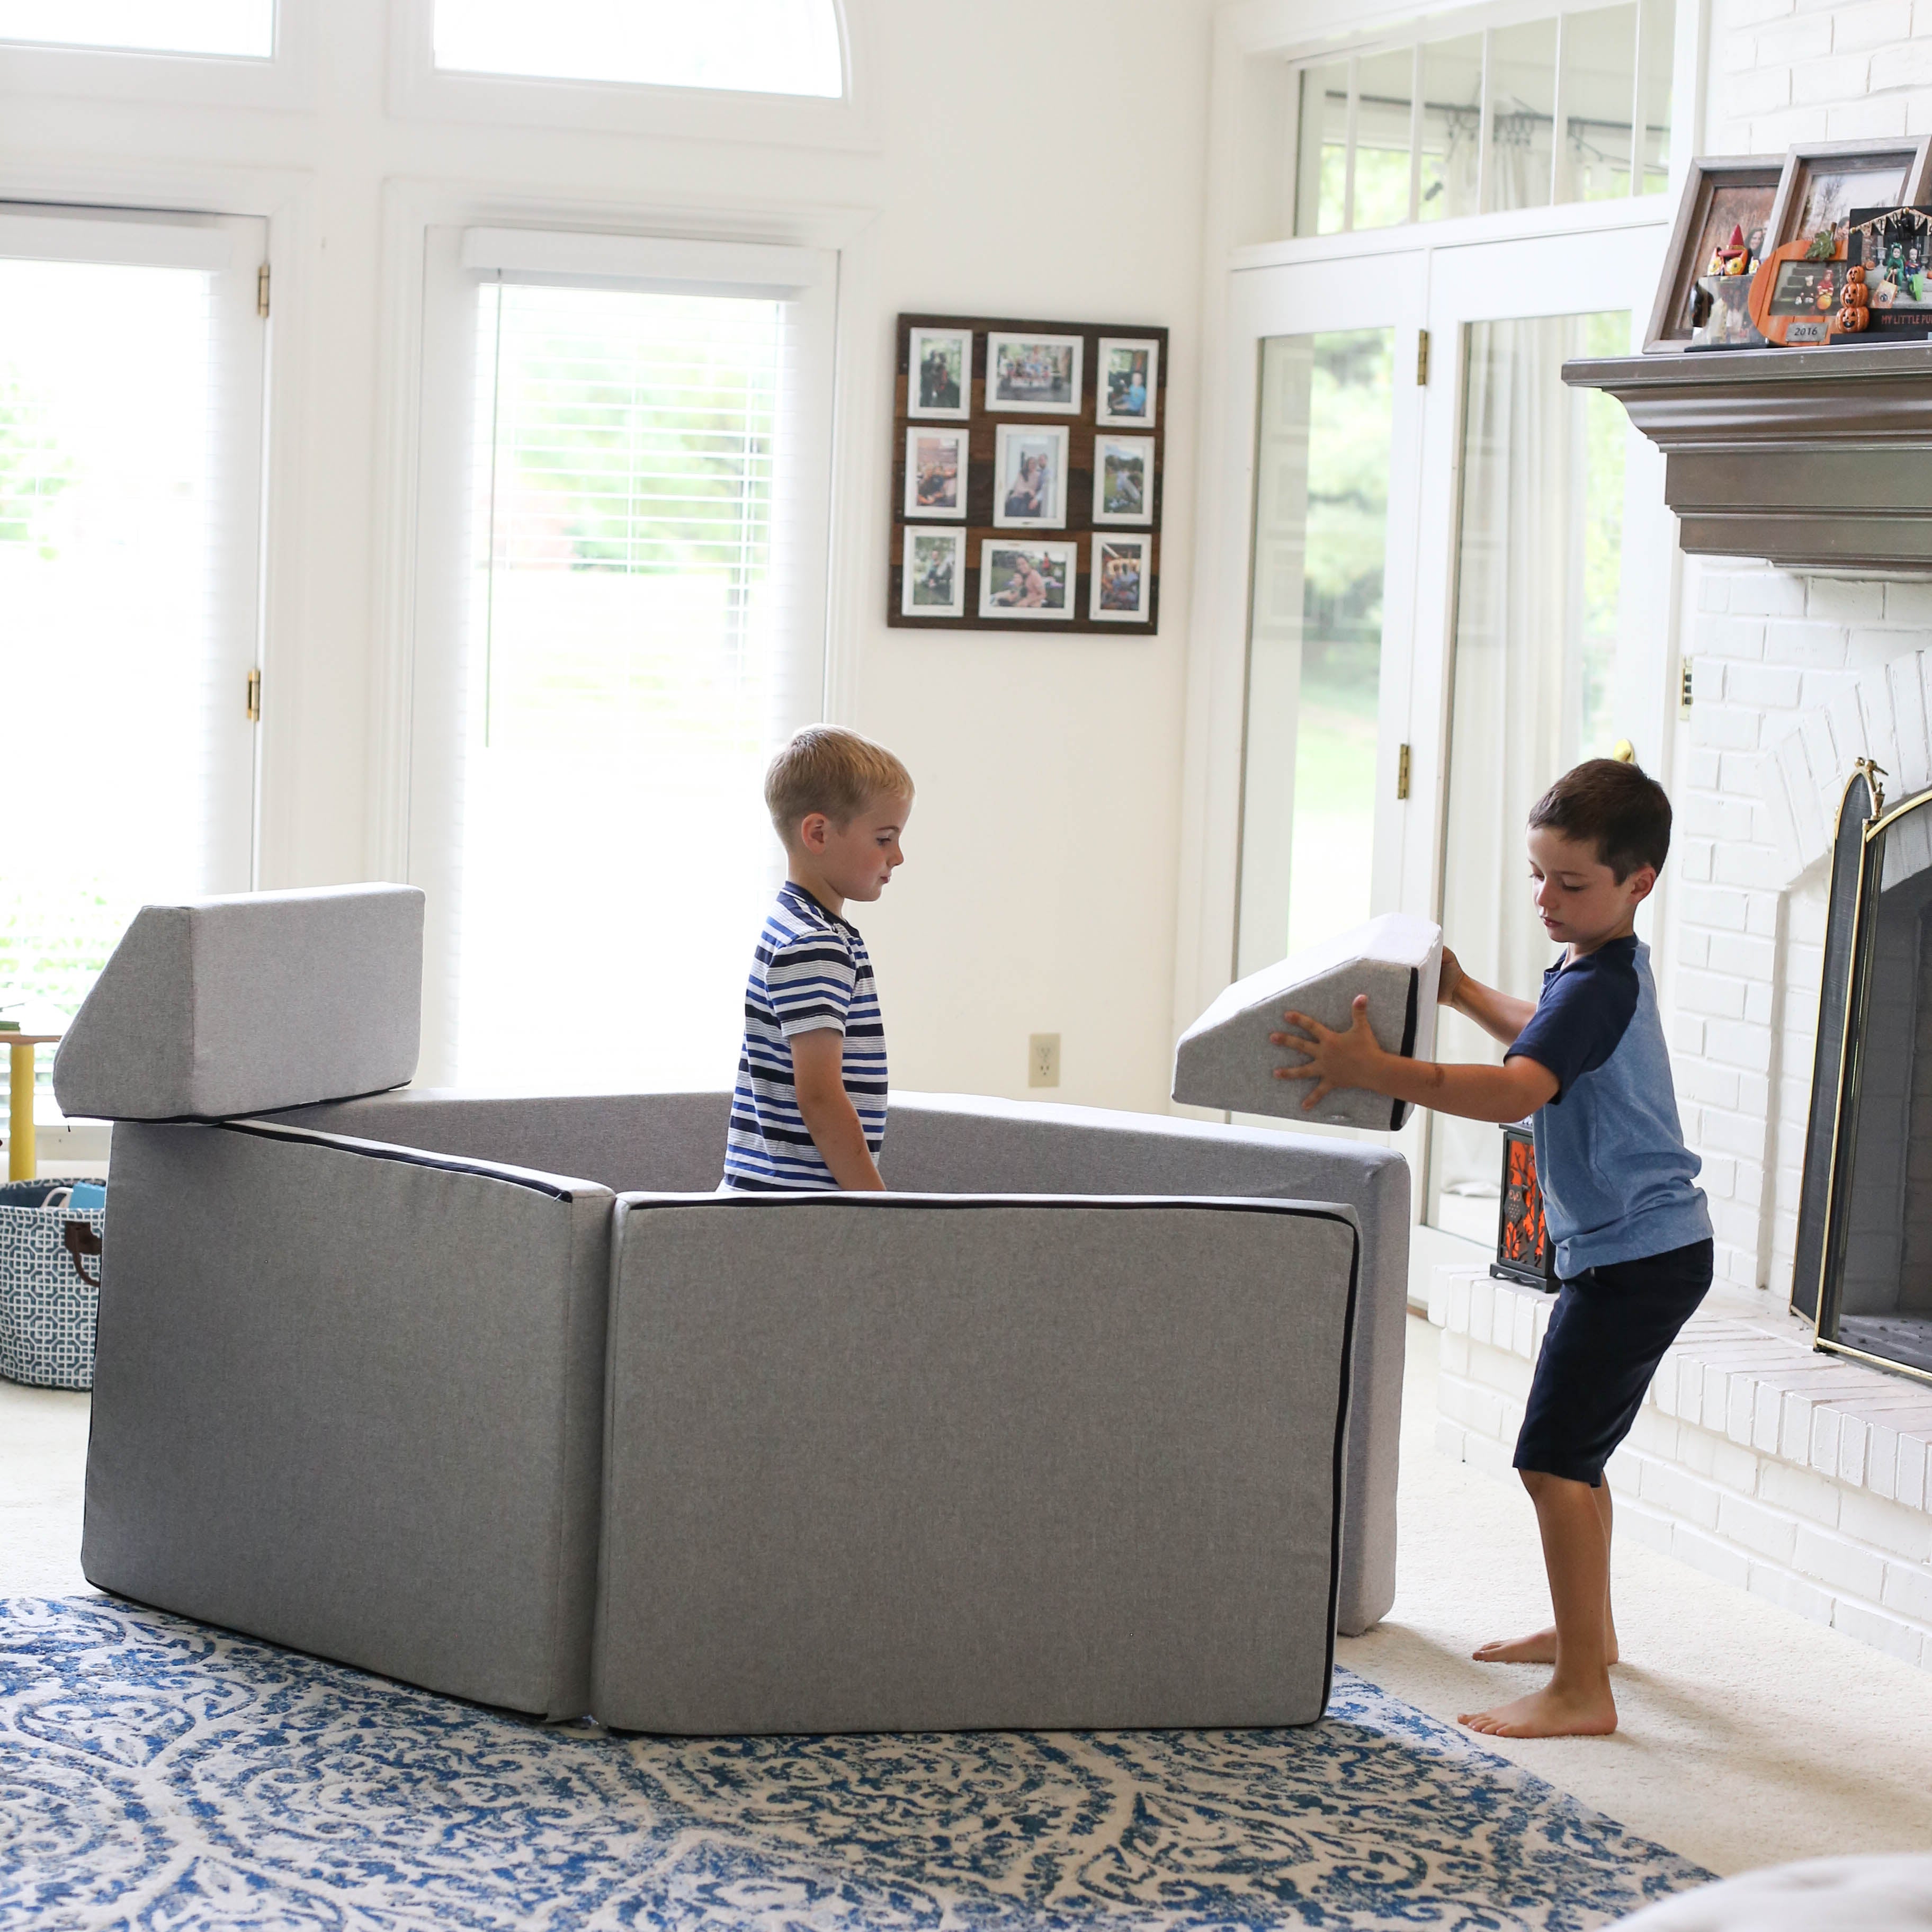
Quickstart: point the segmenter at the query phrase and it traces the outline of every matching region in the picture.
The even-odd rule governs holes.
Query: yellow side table
[[[10,1048],[8,1155],[9,1180],[30,1180],[35,1178],[37,1164],[34,1112],[35,1079],[35,1049],[40,1045],[56,1043],[62,1036],[28,1034],[0,1030],[0,1041]]]

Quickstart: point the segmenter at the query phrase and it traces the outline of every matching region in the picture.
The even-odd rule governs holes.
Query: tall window
[[[741,1029],[742,986],[764,899],[781,876],[782,854],[761,804],[762,775],[778,742],[821,712],[824,500],[821,347],[784,291],[567,284],[490,277],[475,292],[467,588],[450,676],[418,689],[419,730],[446,733],[447,754],[418,770],[416,789],[441,788],[412,816],[412,866],[446,933],[440,1072],[470,1082],[673,1088],[728,1081]]]
[[[1237,965],[1238,976],[1327,938],[1370,916],[1369,850],[1372,836],[1393,398],[1394,328],[1367,328],[1265,338],[1262,341]]]
[[[268,58],[274,52],[274,0],[0,0],[0,40],[134,51]]]
[[[32,1030],[56,1030],[74,1011],[134,911],[149,898],[248,888],[251,856],[254,734],[247,715],[247,676],[255,647],[262,325],[254,311],[261,224],[237,221],[190,230],[79,218],[60,212],[0,214],[0,646],[8,722],[6,856],[0,868],[0,1005]]]
[[[1310,235],[1663,191],[1670,174],[1675,0],[1622,0],[1620,3],[1468,31],[1466,15],[1442,16],[1432,38],[1372,45],[1305,67],[1300,76],[1296,233]]]
[[[1609,313],[1478,322],[1468,328],[1442,920],[1464,968],[1482,982],[1532,996],[1556,953],[1534,914],[1522,832],[1530,809],[1556,776],[1582,759],[1613,754],[1625,728],[1630,680],[1620,677],[1626,428],[1619,406],[1600,392],[1567,388],[1560,376],[1566,358],[1628,352],[1630,314]],[[1436,1114],[1431,1117],[1428,1180],[1430,1223],[1479,1240],[1494,1240],[1500,1160],[1494,1128]],[[1503,1049],[1462,1016],[1445,1010],[1438,1022],[1443,1058],[1501,1063]]]
[[[634,83],[838,98],[844,92],[838,22],[833,0],[554,0],[540,7],[524,0],[436,0],[434,16],[434,58],[439,68],[484,74]]]

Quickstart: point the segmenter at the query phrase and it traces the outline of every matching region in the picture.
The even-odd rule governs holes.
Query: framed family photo
[[[891,512],[885,618],[896,628],[1002,632],[1046,645],[1090,634],[1121,646],[1159,633],[1168,330],[1156,324],[917,312],[896,316],[887,495]]]
[[[973,333],[970,330],[914,328],[910,330],[908,355],[908,416],[964,422],[970,418]]]
[[[1065,521],[1065,492],[1070,432],[1065,426],[1000,423],[997,430],[992,524],[997,528],[1061,527]]]
[[[1097,426],[1154,429],[1156,419],[1160,344],[1156,339],[1102,337],[1098,340],[1095,420]]]
[[[963,520],[966,514],[966,492],[969,466],[968,430],[963,427],[932,427],[908,426],[905,439],[905,477],[904,514],[907,520],[931,518]]]
[[[1932,163],[1932,136],[1903,136],[1892,138],[1796,144],[1788,151],[1783,178],[1771,219],[1768,251],[1798,241],[1808,242],[1819,256],[1845,254],[1852,208],[1914,204],[1925,200]]]
[[[979,616],[988,619],[1070,620],[1074,615],[1073,595],[1077,578],[1078,544],[1071,542],[984,539],[981,548]]]
[[[988,332],[987,350],[985,407],[990,412],[1023,411],[1078,415],[1082,407],[1084,343],[1080,336]]]
[[[1092,517],[1094,524],[1148,524],[1151,521],[1154,490],[1154,442],[1151,436],[1096,435],[1094,441],[1093,470],[1094,492]]]
[[[1771,220],[1785,164],[1782,155],[1693,159],[1643,346],[1646,352],[1682,348],[1689,344],[1695,324],[1692,304],[1698,278],[1712,272],[1711,265],[1720,250],[1728,253],[1735,233],[1744,252],[1738,272],[1741,278],[1762,260],[1770,245]]]
[[[1152,538],[1147,535],[1108,535],[1096,534],[1093,540],[1089,616],[1097,622],[1143,622],[1148,618]]]
[[[935,618],[963,616],[967,569],[965,532],[962,530],[908,528],[904,530],[901,611],[906,616]]]

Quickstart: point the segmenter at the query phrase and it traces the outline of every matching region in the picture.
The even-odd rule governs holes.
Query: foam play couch
[[[1366,1628],[1391,1600],[1408,1201],[1406,1166],[1384,1148],[1142,1116],[941,1096],[892,1096],[882,1196],[718,1196],[725,1094],[513,1097],[409,1089],[418,1048],[422,899],[412,889],[365,886],[152,906],[138,915],[61,1046],[54,1082],[65,1112],[115,1119],[82,1564],[93,1583],[132,1598],[452,1694],[524,1711],[680,1732],[1298,1724],[1324,1708],[1334,1631]]]

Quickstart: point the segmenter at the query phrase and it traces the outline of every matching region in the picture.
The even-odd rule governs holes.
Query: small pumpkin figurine
[[[1846,308],[1863,310],[1868,307],[1870,302],[1870,291],[1865,279],[1865,269],[1862,266],[1852,267],[1847,272],[1841,300]]]
[[[1870,312],[1868,306],[1855,305],[1848,302],[1838,313],[1835,326],[1839,332],[1852,333],[1864,331],[1869,326]]]

